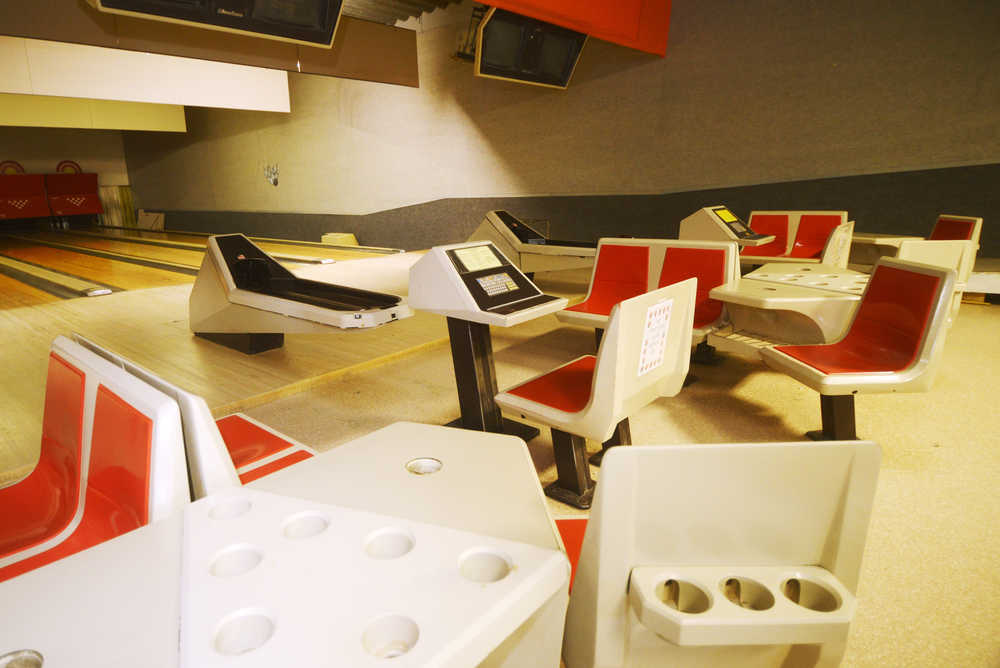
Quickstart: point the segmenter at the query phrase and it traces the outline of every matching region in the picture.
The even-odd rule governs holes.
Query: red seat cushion
[[[40,454],[38,464],[27,477],[14,485],[0,490],[0,556],[5,556],[39,543],[57,534],[67,527],[74,516],[78,507],[84,407],[84,373],[53,353],[50,356],[46,385]]]
[[[725,281],[725,251],[721,249],[712,249],[668,247],[665,254],[664,261],[657,287],[664,287],[693,277],[697,279],[694,320],[693,328],[704,327],[716,321],[722,312],[722,303],[709,297],[711,289],[720,285]]]
[[[632,297],[645,293],[647,289],[648,277],[649,247],[645,246],[638,246],[603,244],[595,262],[594,276],[590,293],[585,301],[565,310],[600,315],[609,315],[614,305]]]
[[[761,246],[745,247],[741,250],[741,255],[758,256],[782,256],[786,254],[788,235],[788,214],[755,214],[750,217],[749,225],[755,233],[767,235],[775,235],[775,240]]]
[[[789,256],[799,258],[816,259],[820,257],[830,235],[837,226],[841,224],[842,217],[838,215],[822,214],[803,214],[800,219],[794,243]]]
[[[585,408],[590,398],[594,371],[597,356],[587,355],[508,391],[511,394],[563,411],[573,413],[578,412]]]
[[[940,278],[893,267],[878,266],[871,280],[849,331],[842,341],[833,344],[780,346],[776,349],[826,374],[900,371],[914,363],[931,317]]]
[[[930,240],[971,240],[975,229],[975,222],[941,217],[937,221],[929,237]]]

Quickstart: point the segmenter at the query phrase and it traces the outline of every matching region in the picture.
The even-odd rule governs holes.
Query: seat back
[[[917,240],[901,241],[896,258],[954,270],[956,274],[956,282],[949,312],[949,325],[953,322],[959,310],[963,294],[975,263],[977,245],[971,240]]]
[[[673,396],[681,389],[688,370],[692,332],[696,279],[691,278],[623,301],[614,307],[597,355],[589,408],[600,422],[613,425],[661,396]]]
[[[823,251],[831,234],[837,226],[843,223],[846,212],[842,215],[837,213],[801,213],[793,245],[789,253],[790,257],[818,259]]]
[[[6,554],[0,554],[0,581],[17,575],[175,513],[190,500],[183,453],[180,417],[176,402],[80,345],[60,335],[52,344],[43,429],[42,456],[37,467],[25,480],[0,491],[0,517],[19,517],[23,530],[32,532],[32,539],[15,544],[5,535]],[[46,509],[40,517],[21,515],[29,508]]]
[[[940,214],[928,238],[930,240],[963,240],[972,241],[978,248],[981,231],[982,217],[972,217],[947,214]]]
[[[947,319],[951,294],[954,284],[954,271],[890,258],[882,258],[876,265],[853,319],[843,339],[835,345],[852,350],[862,357],[881,360],[887,371],[898,371],[914,367],[918,361],[928,364],[942,351],[944,337],[939,335]],[[826,373],[852,370],[831,368]],[[929,376],[924,382],[930,384]]]
[[[667,576],[684,580],[677,567],[731,567],[730,576],[739,575],[741,567],[762,566],[795,568],[814,564],[826,569],[852,594],[856,590],[879,468],[879,447],[872,442],[850,442],[669,445],[613,448],[605,455],[584,539],[569,604],[563,654],[568,666],[699,665],[783,665],[781,656],[772,664],[757,663],[766,648],[758,646],[683,647],[661,639],[632,615],[627,592],[634,567],[663,566]],[[708,593],[709,609],[697,617],[710,621],[714,611],[730,605],[717,587]],[[747,611],[746,623],[753,624],[754,613]]]
[[[654,287],[662,287],[690,278],[696,278],[697,281],[693,327],[697,329],[718,325],[723,321],[723,305],[721,301],[710,298],[709,293],[712,289],[720,285],[737,280],[739,276],[739,267],[737,259],[737,245],[733,242],[671,242],[666,242],[663,259],[658,281]]]
[[[788,213],[778,212],[756,212],[751,212],[748,224],[755,233],[766,235],[774,235],[775,239],[768,243],[760,246],[746,247],[742,249],[741,255],[748,256],[782,256],[787,254],[789,250],[789,229],[790,221]]]
[[[649,271],[649,247],[645,245],[615,243],[612,239],[601,239],[598,245],[594,267],[587,296],[584,302],[588,312],[609,313],[613,305],[647,291]]]
[[[210,494],[242,486],[229,452],[208,406],[203,398],[185,391],[138,365],[78,335],[73,335],[76,342],[175,400],[179,408],[183,431],[184,450],[188,475],[193,498],[198,499]]]

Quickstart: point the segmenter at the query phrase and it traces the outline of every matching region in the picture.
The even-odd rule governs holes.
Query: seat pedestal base
[[[502,418],[501,423],[498,430],[485,430],[478,426],[467,426],[464,422],[463,418],[459,417],[443,425],[449,427],[470,429],[478,431],[491,431],[508,435],[516,436],[525,441],[529,441],[539,435],[539,429],[507,418]]]
[[[855,414],[854,395],[820,395],[823,430],[815,430],[807,432],[806,436],[815,441],[836,440],[857,440]]]
[[[197,336],[248,355],[251,355],[282,347],[284,340],[284,333],[217,333],[195,332]]]
[[[602,449],[589,457],[589,463],[595,466],[600,466],[606,452],[612,447],[631,444],[631,439],[630,426],[628,418],[624,418],[616,427],[615,431],[609,439],[602,444]]]
[[[591,507],[595,484],[590,474],[589,465],[586,458],[586,438],[553,428],[551,430],[554,454],[558,477],[556,481],[545,488],[545,494],[556,500],[581,509],[587,509]]]

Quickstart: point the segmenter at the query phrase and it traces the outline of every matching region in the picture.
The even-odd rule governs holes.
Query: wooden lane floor
[[[87,280],[93,281],[124,290],[135,290],[170,285],[189,284],[194,282],[194,275],[140,265],[125,261],[94,256],[69,250],[38,245],[15,239],[0,237],[0,254],[35,264]]]
[[[0,487],[24,474],[31,467],[39,449],[47,352],[54,337],[76,332],[146,368],[181,387],[204,397],[216,416],[255,406],[384,361],[448,343],[444,317],[423,313],[373,329],[330,330],[328,334],[288,334],[283,347],[250,357],[194,336],[188,326],[189,285],[178,285],[117,293],[96,298],[71,299],[38,306],[0,311],[0,339],[18,344],[0,347],[0,385],[8,396],[0,405]]]
[[[56,232],[36,232],[17,236],[21,238],[72,246],[80,248],[110,252],[120,255],[169,263],[192,269],[200,267],[204,254],[204,247],[187,249],[158,246],[131,242],[127,240],[113,240],[75,234],[71,232]]]
[[[61,298],[27,284],[9,276],[0,273],[0,311],[14,308],[35,306],[59,301]]]
[[[335,248],[318,244],[291,241],[263,240],[250,237],[253,242],[263,250],[272,255],[281,254],[319,259],[344,260],[378,256],[386,254],[365,250],[362,246],[355,250],[342,247]],[[94,227],[83,230],[89,234],[98,234],[126,239],[133,238],[155,241],[165,241],[202,247],[207,244],[207,236],[168,231]]]

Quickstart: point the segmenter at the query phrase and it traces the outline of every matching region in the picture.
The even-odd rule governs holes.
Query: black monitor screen
[[[479,57],[479,74],[565,87],[568,82],[586,39],[586,35],[558,26],[503,10],[495,9],[482,26],[482,38]]]
[[[518,59],[522,34],[522,29],[519,25],[501,22],[490,28],[488,40],[484,38],[482,60],[492,67],[510,69],[516,66]]]
[[[253,17],[278,23],[315,28],[322,28],[324,24],[324,11],[327,4],[326,0],[254,0]]]

